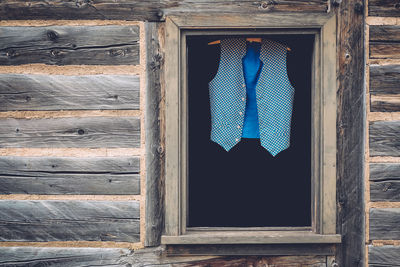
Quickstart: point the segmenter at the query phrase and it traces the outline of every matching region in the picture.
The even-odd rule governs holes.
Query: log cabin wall
[[[328,0],[224,1],[143,1],[139,0],[121,1],[18,1],[0,2],[0,233],[0,266],[22,266],[30,264],[68,266],[173,266],[337,266],[364,266],[364,239],[362,186],[363,178],[363,144],[364,113],[362,104],[364,71],[363,24],[363,2],[352,0],[344,1],[339,5],[332,5]],[[338,19],[338,60],[339,64],[338,113],[338,217],[337,230],[343,237],[342,244],[336,247],[336,256],[318,255],[285,256],[177,257],[165,257],[163,247],[159,246],[163,211],[163,51],[163,21],[169,14],[183,14],[189,12],[267,14],[271,12],[290,12],[294,14],[336,12]],[[380,218],[397,212],[387,212],[380,205],[375,213]],[[386,113],[388,119],[397,113]],[[396,124],[387,126],[394,131]]]
[[[368,15],[366,19],[366,53],[367,63],[366,72],[367,92],[367,115],[368,125],[367,130],[366,169],[365,179],[366,189],[366,220],[367,224],[366,235],[368,259],[369,266],[391,266],[398,265],[400,258],[400,233],[399,229],[400,213],[399,181],[400,177],[400,148],[399,144],[400,116],[400,96],[399,92],[400,70],[400,19],[399,4],[394,1],[368,0]]]

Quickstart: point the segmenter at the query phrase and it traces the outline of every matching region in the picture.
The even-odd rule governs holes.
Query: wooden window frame
[[[292,13],[275,13],[264,15],[193,15],[171,16],[166,18],[165,74],[166,98],[165,116],[166,121],[165,196],[165,230],[161,240],[162,244],[171,245],[267,244],[333,244],[341,242],[341,236],[336,233],[336,103],[337,80],[336,31],[336,16],[332,14],[302,14],[297,16]],[[315,38],[312,69],[312,118],[311,176],[312,182],[312,227],[257,227],[251,228],[227,227],[186,228],[187,201],[188,131],[186,56],[186,36],[200,34],[233,34],[314,34]],[[249,29],[257,29],[256,33]]]

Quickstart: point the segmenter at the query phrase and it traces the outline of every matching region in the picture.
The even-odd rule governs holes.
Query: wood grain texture
[[[370,225],[370,240],[396,240],[400,239],[400,208],[380,208],[382,209],[374,208],[370,208],[370,217],[369,221]]]
[[[42,266],[53,266],[57,267],[66,266],[70,267],[83,266],[121,266],[142,267],[146,266],[179,267],[240,267],[244,266],[263,267],[267,266],[272,267],[292,267],[296,266],[311,267],[326,267],[326,256],[306,256],[262,257],[250,256],[252,257],[242,257],[238,256],[230,257],[209,257],[206,259],[197,256],[177,257],[171,256],[165,257],[165,252],[161,247],[141,249],[133,251],[127,249],[117,248],[70,248],[64,247],[60,248],[38,247],[0,247],[0,267]]]
[[[369,38],[370,42],[386,42],[384,41],[393,42],[399,42],[400,40],[400,26],[396,25],[370,25],[369,30]]]
[[[395,112],[400,111],[400,94],[392,95],[377,95],[371,94],[370,99],[371,97],[370,107],[372,112]]]
[[[89,194],[113,195],[134,194],[140,194],[140,178],[139,173],[140,169],[138,157],[104,157],[88,158],[76,157],[72,158],[62,157],[0,157],[0,194]]]
[[[371,94],[400,94],[400,87],[399,83],[400,79],[400,65],[389,64],[391,65],[371,65],[369,71],[370,69],[370,78],[369,89]]]
[[[396,163],[370,163],[370,178],[369,176],[370,183],[370,195],[371,201],[400,201],[400,164]]]
[[[396,266],[400,266],[400,247],[398,246],[381,246],[377,247],[370,245],[368,246],[369,260],[369,267],[375,267],[390,266],[394,267]]]
[[[75,76],[53,75],[35,75],[13,74],[0,74],[0,111],[27,110],[68,110],[77,109],[81,110],[106,109],[130,109],[135,110],[139,109],[139,99],[140,81],[139,76],[133,75],[89,75]]]
[[[59,248],[43,247],[0,247],[0,267],[12,266],[16,267],[29,266],[52,266],[57,267],[66,266],[70,267],[81,266],[126,266],[126,259],[131,253],[130,249],[114,248],[73,248],[63,247]]]
[[[347,0],[342,2],[334,11],[338,12],[338,52],[338,81],[339,85],[337,93],[337,170],[337,233],[342,235],[342,243],[336,247],[336,262],[341,266],[364,267],[364,209],[363,205],[364,201],[363,191],[364,177],[364,139],[365,115],[364,87],[363,89],[365,68],[364,55],[365,51],[364,44],[364,14],[358,11],[360,2],[356,0]]]
[[[335,246],[331,244],[258,244],[234,244],[232,245],[225,244],[221,245],[166,245],[166,252],[168,256],[212,255],[235,256],[239,255],[244,256],[274,256],[283,255],[290,256],[288,255],[299,256],[325,256],[334,255],[335,251]]]
[[[327,261],[325,256],[288,256],[274,257],[252,256],[240,256],[240,255],[224,257],[212,257],[208,259],[202,259],[197,256],[187,256],[183,257],[179,256],[166,256],[163,247],[157,247],[155,248],[148,248],[135,251],[132,257],[136,259],[131,266],[138,267],[148,266],[177,267],[241,267],[245,266],[262,267],[268,266],[269,267],[292,267],[296,266],[313,267],[327,267],[326,263]]]
[[[83,117],[81,118],[60,118],[38,119],[14,119],[12,118],[0,119],[0,147],[30,147],[37,148],[41,147],[45,148],[54,147],[76,147],[95,148],[108,147],[112,148],[123,147],[140,147],[140,119],[135,117]]]
[[[400,156],[400,137],[399,133],[400,129],[400,121],[377,121],[375,122],[370,122],[369,129],[370,156]]]
[[[385,25],[379,26],[375,25],[371,25],[369,35],[370,58],[400,58],[400,26],[396,25]]]
[[[139,213],[139,201],[59,201],[55,200],[37,201],[15,200],[0,200],[0,241],[92,241],[112,241],[135,242],[139,241],[140,236]]]
[[[368,15],[370,16],[391,17],[396,17],[400,16],[400,5],[397,1],[389,0],[369,0],[368,3]]]
[[[173,1],[169,0],[158,0],[144,1],[140,0],[120,1],[116,2],[111,0],[87,1],[72,1],[52,0],[48,1],[40,0],[35,1],[11,0],[7,0],[0,3],[0,17],[4,19],[66,19],[70,20],[75,19],[105,19],[153,21],[158,21],[163,19],[163,15],[167,15],[185,12],[204,12],[217,14],[222,12],[229,13],[264,13],[284,11],[317,12],[326,12],[328,2],[324,0],[298,0],[294,1],[288,0],[263,1],[233,0],[219,0],[215,1],[209,0],[196,1],[186,0]]]
[[[60,26],[38,27],[0,27],[0,65],[15,65],[37,63],[42,63],[52,65],[67,65],[71,64],[76,65],[86,64],[91,65],[135,65],[139,64],[139,26],[112,26]]]
[[[146,102],[146,193],[146,233],[145,246],[155,246],[159,245],[163,228],[163,214],[164,208],[163,201],[164,197],[163,188],[164,183],[162,177],[161,163],[164,157],[163,148],[161,144],[160,119],[161,89],[161,74],[164,56],[161,50],[160,43],[158,36],[159,24],[150,22],[145,24],[146,39],[147,71],[146,75],[147,79]]]

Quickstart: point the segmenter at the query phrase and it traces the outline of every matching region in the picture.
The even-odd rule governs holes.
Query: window
[[[331,244],[340,242],[340,236],[336,234],[336,47],[336,18],[328,14],[321,15],[313,14],[299,18],[277,13],[263,16],[194,16],[168,17],[166,23],[166,201],[165,233],[161,240],[166,245],[191,244],[309,244],[321,243]],[[229,168],[229,153],[219,150],[218,146],[209,140],[210,121],[207,84],[217,71],[219,50],[217,46],[208,46],[208,42],[229,37],[249,37],[253,36],[277,41],[295,49],[302,49],[303,53],[287,54],[288,77],[296,89],[302,88],[295,96],[293,109],[291,147],[274,158],[266,157],[254,165],[281,166],[272,172],[275,179],[254,177],[261,169],[243,179]],[[250,191],[254,189],[258,196],[250,192],[247,196],[248,203],[234,202],[241,190]],[[235,218],[230,205],[242,205],[243,216]],[[253,148],[246,153],[265,155],[265,150]],[[278,193],[270,188],[282,186],[289,188]],[[269,190],[269,196],[263,196],[263,187]],[[270,203],[278,198],[282,200],[275,203]],[[258,213],[246,213],[249,209]],[[237,149],[241,154],[246,149]]]

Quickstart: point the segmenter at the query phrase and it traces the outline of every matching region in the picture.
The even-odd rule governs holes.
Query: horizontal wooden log
[[[391,43],[388,42],[384,43],[371,43],[370,46],[370,58],[375,59],[388,59],[393,58],[391,59],[396,59],[400,58],[400,43]]]
[[[195,256],[177,257],[171,256],[165,257],[165,252],[162,247],[149,248],[132,251],[128,249],[118,248],[85,248],[55,247],[0,247],[0,266],[42,266],[54,266],[58,267],[65,266],[71,267],[80,266],[121,266],[142,267],[146,266],[179,267],[189,267],[193,266],[204,267],[216,266],[221,267],[239,267],[243,266],[264,267],[292,267],[296,266],[319,267],[327,267],[327,261],[325,256],[292,256],[270,257],[258,257],[254,256],[246,257],[241,256],[219,257],[204,257]]]
[[[56,266],[58,267],[65,266],[73,267],[78,266],[125,266],[127,256],[131,254],[130,249],[116,248],[88,248],[48,247],[0,247],[0,267],[11,266]]]
[[[371,25],[369,28],[369,38],[370,42],[386,42],[384,41],[393,42],[399,42],[400,40],[400,26],[398,25]]]
[[[368,12],[369,16],[391,17],[396,17],[400,16],[400,5],[397,1],[389,0],[369,0],[368,3]]]
[[[400,163],[370,163],[370,197],[371,201],[400,201]]]
[[[374,112],[393,112],[400,111],[400,94],[394,95],[373,95],[372,93],[371,98],[371,111]]]
[[[83,64],[94,65],[121,65],[130,64],[134,65],[139,64],[139,26],[50,26],[48,27],[0,27],[0,65],[15,65],[37,63],[41,63],[53,65],[67,65],[71,64],[78,65]]]
[[[25,110],[66,110],[77,109],[81,110],[102,109],[139,109],[139,76],[133,75],[89,75],[75,76],[53,75],[34,75],[12,74],[0,74],[0,111]]]
[[[369,38],[370,58],[400,58],[400,26],[387,25],[381,26],[372,25],[370,27]]]
[[[370,211],[370,240],[396,240],[400,239],[400,208],[380,208],[382,209],[375,208],[371,208]]]
[[[140,227],[139,218],[140,210],[138,201],[65,201],[49,200],[37,201],[15,200],[0,200],[0,241],[112,241],[135,242],[139,241],[140,237]]]
[[[371,94],[400,94],[400,83],[399,85],[400,77],[400,65],[390,64],[392,65],[371,65],[369,71],[370,69],[370,80],[369,89]]]
[[[392,267],[396,266],[400,266],[400,262],[399,258],[400,252],[400,246],[394,246],[388,245],[376,247],[376,246],[369,245],[368,248],[368,257],[369,267],[373,267],[392,266]]]
[[[107,147],[111,148],[124,147],[140,147],[140,119],[136,117],[82,117],[80,118],[57,118],[35,119],[16,119],[12,118],[0,119],[0,147],[41,147],[45,148],[52,147],[75,147],[96,148]]]
[[[105,195],[136,194],[140,194],[139,157],[104,157],[84,158],[76,157],[72,158],[62,157],[0,157],[0,194],[100,194]]]
[[[271,11],[292,11],[315,12],[326,12],[327,8],[327,1],[323,0],[298,0],[294,1],[290,0],[261,1],[233,0],[203,0],[199,1],[183,0],[175,1],[167,0],[145,1],[140,0],[120,1],[107,0],[93,1],[73,1],[51,0],[50,1],[38,0],[25,1],[21,0],[6,0],[0,2],[0,17],[4,19],[104,19],[155,21],[159,21],[165,15],[175,14],[181,12],[204,12],[217,14],[222,12],[229,13],[267,13]]]
[[[374,122],[370,122],[369,129],[370,156],[400,156],[400,121],[378,121]]]

